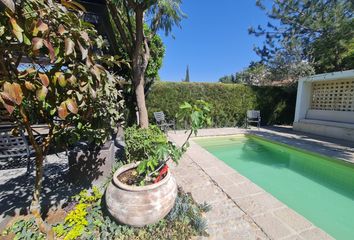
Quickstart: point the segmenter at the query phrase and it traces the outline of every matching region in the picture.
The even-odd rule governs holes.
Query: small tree
[[[132,81],[135,92],[137,105],[139,113],[140,127],[144,128],[148,128],[148,115],[145,100],[144,84],[146,71],[151,55],[149,46],[149,42],[156,34],[158,30],[164,30],[167,35],[175,24],[177,27],[184,16],[180,9],[181,0],[168,0],[170,1],[160,0],[145,1],[139,0],[109,0],[108,5],[112,16],[113,22],[118,31],[123,42],[122,46],[129,55],[131,61],[132,73]],[[150,22],[150,30],[148,34],[144,30],[144,25]],[[149,20],[146,20],[146,15],[148,15]]]
[[[190,82],[190,76],[189,69],[189,65],[187,65],[186,72],[186,76],[184,80],[182,81],[185,82]]]
[[[95,61],[99,59],[91,49],[101,47],[102,39],[96,36],[96,32],[91,25],[81,20],[75,12],[69,11],[61,4],[49,1],[35,0],[23,0],[15,3],[3,0],[0,2],[6,6],[0,13],[0,101],[9,113],[13,115],[19,124],[25,128],[28,134],[29,140],[35,151],[35,188],[30,209],[32,214],[36,217],[42,231],[48,231],[40,216],[40,195],[43,176],[43,161],[53,140],[62,134],[69,132],[76,135],[80,138],[79,134],[88,131],[96,137],[90,140],[103,141],[110,134],[121,115],[119,111],[121,107],[120,94],[116,87],[117,79]],[[31,124],[39,119],[46,123],[49,130],[42,143],[37,142]],[[80,6],[70,2],[69,6],[75,7]],[[20,62],[28,62],[25,66],[20,66]],[[98,131],[94,131],[94,127],[98,127]]]

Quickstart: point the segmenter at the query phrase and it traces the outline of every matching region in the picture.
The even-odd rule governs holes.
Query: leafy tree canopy
[[[301,73],[309,71],[309,65],[313,67],[317,73],[323,72],[343,70],[354,68],[353,54],[354,28],[353,12],[354,8],[354,2],[350,0],[320,0],[316,1],[308,0],[287,0],[289,1],[275,0],[271,9],[267,10],[262,1],[258,0],[256,5],[266,11],[268,17],[274,22],[269,22],[266,27],[259,26],[256,28],[250,28],[249,33],[258,36],[265,36],[265,43],[263,47],[256,47],[255,51],[261,56],[262,60],[272,67],[276,68],[281,64],[286,67],[292,66],[293,72]]]
[[[275,68],[275,64],[274,66],[267,65],[261,62],[251,62],[249,66],[245,69],[228,76],[225,76],[219,79],[219,82],[226,83],[241,83],[249,85],[269,85],[273,82],[278,82],[284,85],[290,85],[297,81],[297,78],[301,76],[313,74],[313,70],[311,66],[304,62],[296,63],[284,63],[278,62]]]
[[[226,83],[242,83],[252,85],[262,85],[269,81],[269,77],[270,73],[268,68],[263,64],[259,62],[251,62],[249,66],[245,69],[234,74],[220,78],[219,82]]]

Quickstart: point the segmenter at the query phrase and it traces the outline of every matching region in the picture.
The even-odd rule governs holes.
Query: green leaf
[[[182,109],[191,109],[192,107],[188,102],[184,102],[182,105],[181,104],[179,108]]]
[[[139,174],[141,174],[145,172],[146,170],[147,165],[147,161],[145,159],[143,162],[142,160],[138,166],[137,165],[137,170]]]
[[[58,76],[58,82],[60,86],[64,88],[67,84],[67,81],[64,74],[62,74]]]
[[[39,101],[44,101],[46,98],[48,91],[47,87],[43,86],[41,87],[43,88],[38,89],[36,92],[36,96]]]
[[[17,23],[16,19],[15,19],[11,17],[10,18],[10,22],[11,24],[13,29],[12,30],[14,34],[20,43],[24,42],[23,41],[23,30]]]
[[[53,108],[54,109],[50,110],[50,115],[52,116],[56,113],[57,109]]]
[[[68,99],[67,98],[66,103],[67,108],[71,113],[76,114],[78,113],[78,107],[76,101],[72,99]]]
[[[0,26],[0,38],[5,32],[5,26]]]
[[[24,43],[29,46],[31,45],[31,42],[28,37],[24,34],[23,35]]]

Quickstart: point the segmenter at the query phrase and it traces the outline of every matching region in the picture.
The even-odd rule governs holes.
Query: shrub
[[[3,231],[0,235],[1,240],[3,236],[4,238],[5,239],[13,239],[30,240],[34,239],[38,240],[42,240],[46,239],[44,234],[40,232],[36,223],[35,218],[31,217],[33,218],[28,219],[24,219],[17,221],[11,226]]]
[[[100,214],[101,208],[101,201],[102,195],[98,189],[94,187],[91,194],[86,190],[81,191],[78,195],[74,196],[73,199],[77,204],[72,211],[69,212],[65,218],[64,223],[59,224],[53,228],[55,232],[57,237],[64,237],[65,240],[72,240],[77,239],[85,233],[90,232],[99,226],[100,222],[92,218]]]
[[[104,143],[116,129],[116,125],[122,114],[122,95],[116,88],[119,79],[105,69],[102,65],[115,64],[114,59],[100,55],[102,48],[103,38],[98,36],[94,26],[83,21],[79,12],[67,10],[64,5],[68,6],[80,8],[78,4],[72,4],[62,0],[64,6],[57,1],[38,1],[28,0],[16,1],[8,0],[5,9],[1,5],[0,18],[0,63],[1,69],[0,92],[0,105],[4,107],[20,127],[26,129],[29,141],[33,148],[35,155],[35,187],[30,209],[39,224],[43,226],[50,239],[51,231],[40,218],[40,197],[43,174],[43,165],[44,159],[52,144],[67,146],[68,143],[80,140],[89,140],[98,143]],[[43,121],[46,125],[47,133],[42,142],[37,142],[35,136],[36,132],[31,126],[32,122]],[[63,136],[68,136],[63,143],[58,140]],[[29,61],[29,64],[20,64],[25,61]]]
[[[172,239],[180,240],[189,239],[194,236],[201,235],[206,235],[205,231],[207,226],[202,214],[210,210],[210,206],[206,204],[197,204],[192,198],[190,194],[185,193],[179,189],[175,205],[167,217],[154,224],[139,228],[119,224],[109,217],[102,202],[102,194],[99,190],[94,188],[92,192],[84,190],[72,199],[74,201],[69,203],[70,209],[67,214],[64,221],[54,226],[55,235],[56,239],[62,239],[66,240],[75,239],[139,240],[148,239],[159,239],[163,240]],[[2,233],[0,233],[0,238],[10,239],[46,239],[45,235],[40,232],[33,218],[27,220],[23,219],[16,222]]]
[[[296,96],[297,92],[296,87],[271,87],[267,86],[265,87],[252,87],[257,99],[257,108],[261,110],[262,118],[263,118],[262,122],[267,125],[274,124],[292,124],[294,117],[296,102]]]
[[[149,125],[149,128],[143,129],[135,125],[125,129],[125,151],[128,162],[133,162],[149,158],[149,156],[156,154],[156,145],[163,144],[167,144],[167,138],[163,132],[155,125]]]
[[[175,119],[179,109],[179,105],[185,101],[193,103],[200,99],[208,102],[211,106],[212,127],[226,127],[243,126],[247,109],[260,109],[262,117],[262,124],[288,124],[292,123],[295,109],[296,95],[296,90],[293,86],[288,88],[282,87],[258,87],[239,84],[203,83],[186,83],[160,82],[153,85],[147,99],[147,103],[149,114],[149,119],[153,122],[153,112],[160,111],[164,111],[168,119]],[[177,128],[187,128],[186,124],[182,122],[177,123]]]

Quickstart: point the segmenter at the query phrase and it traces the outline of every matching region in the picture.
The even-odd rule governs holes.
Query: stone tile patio
[[[28,173],[26,167],[7,170],[0,170],[0,232],[4,228],[9,220],[14,216],[20,214],[24,214],[28,212],[28,208],[32,198],[33,187],[34,183],[34,172]],[[42,202],[42,206],[49,206],[53,210],[59,207],[69,199],[69,197],[79,193],[83,187],[90,187],[88,186],[84,186],[72,183],[70,176],[69,176],[67,155],[63,152],[58,154],[48,155],[45,162],[44,173],[46,177],[44,178],[42,191],[43,195]],[[45,208],[44,210],[45,214],[49,209]]]
[[[323,239],[333,239],[332,237],[265,191],[215,157],[192,141],[191,146],[177,168],[172,164],[171,168],[175,175],[178,183],[184,190],[190,192],[196,201],[200,203],[207,202],[214,208],[206,216],[208,224],[208,232],[210,236],[206,239],[304,239],[308,240]],[[311,135],[305,135],[286,129],[271,128],[258,130],[247,130],[232,128],[224,128],[222,129],[208,129],[199,131],[199,136],[215,136],[251,133],[294,146],[309,150],[345,161],[354,163],[353,143],[343,142],[332,139],[327,139]],[[182,130],[175,133],[169,133],[170,139],[178,144],[182,143],[186,136]]]

